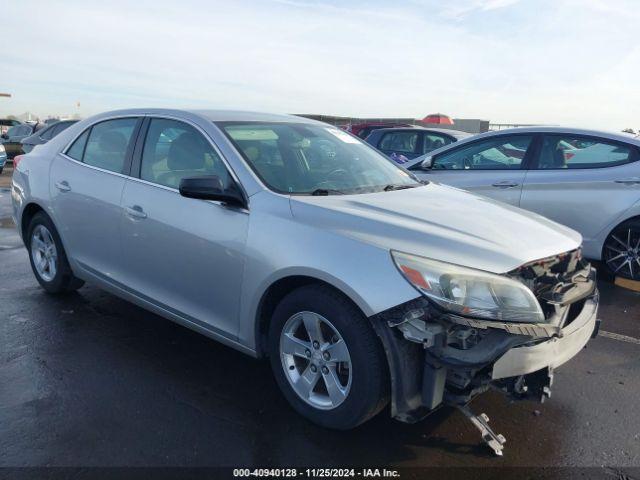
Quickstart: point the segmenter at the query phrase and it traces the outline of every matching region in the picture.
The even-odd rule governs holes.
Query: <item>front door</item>
[[[532,150],[533,135],[514,135],[493,137],[461,146],[435,156],[432,163],[432,168],[425,170],[412,170],[417,176],[480,194],[516,206],[520,205],[520,196],[525,174],[525,168]]]
[[[122,259],[119,238],[119,226],[122,212],[120,202],[133,141],[138,119],[131,117],[100,122],[89,128],[64,152],[56,156],[51,167],[50,188],[54,217],[65,245],[65,249],[71,260],[92,274],[114,280],[122,280],[121,272]]]
[[[186,198],[180,195],[178,189],[181,178],[216,174],[227,187],[233,180],[221,158],[205,136],[189,124],[170,119],[154,118],[149,121],[143,150],[140,154],[140,177],[127,180],[122,197],[124,212],[121,225],[124,256],[127,272],[127,285],[144,298],[175,315],[231,338],[236,338],[238,330],[238,315],[244,252],[249,216],[247,210],[226,206],[218,202]]]

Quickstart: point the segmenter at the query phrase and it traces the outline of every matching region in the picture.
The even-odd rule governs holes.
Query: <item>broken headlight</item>
[[[441,307],[453,313],[465,316],[509,322],[544,323],[545,318],[539,303],[531,290],[522,283],[503,276],[413,255],[392,251],[392,257],[403,276],[421,293]]]

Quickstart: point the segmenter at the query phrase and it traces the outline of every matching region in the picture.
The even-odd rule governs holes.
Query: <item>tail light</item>
[[[14,157],[13,162],[13,166],[15,170],[18,166],[24,155],[18,155]]]

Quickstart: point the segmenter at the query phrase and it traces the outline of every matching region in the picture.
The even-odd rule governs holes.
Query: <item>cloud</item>
[[[87,2],[68,0],[62,5],[44,1],[24,0],[2,6],[7,18],[29,18],[28,31],[16,21],[5,25],[4,36],[21,39],[3,51],[4,74],[0,79],[0,89],[14,93],[12,100],[0,100],[0,115],[30,111],[40,114],[73,113],[78,100],[83,116],[109,109],[137,106],[223,108],[350,115],[421,117],[432,111],[442,111],[453,116],[483,118],[498,122],[566,123],[609,128],[639,127],[635,81],[640,71],[635,35],[637,15],[596,0],[516,2],[512,0],[462,0],[455,15],[449,2],[430,0],[398,2],[371,1],[249,0],[229,2],[213,0]]]

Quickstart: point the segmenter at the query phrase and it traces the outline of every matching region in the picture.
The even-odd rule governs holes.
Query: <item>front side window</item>
[[[133,134],[137,122],[137,118],[126,118],[105,121],[94,125],[91,129],[89,135],[82,160],[86,164],[114,172],[122,173],[124,167],[128,146]]]
[[[538,165],[538,169],[581,169],[609,167],[624,164],[632,161],[633,152],[631,148],[624,145],[591,138],[576,136],[546,135],[543,140]]]
[[[224,187],[228,187],[232,181],[231,177],[224,163],[207,140],[196,129],[182,122],[166,119],[152,119],[148,131],[144,145],[142,158],[140,175],[141,179],[154,183],[177,189],[182,179],[189,177],[216,175],[220,178]]]
[[[497,170],[520,169],[528,149],[532,141],[532,135],[518,135],[516,136],[502,136],[476,142],[466,146],[455,149],[450,152],[435,156],[432,166],[433,169],[450,170]]]
[[[363,193],[422,185],[413,176],[395,165],[384,156],[360,140],[335,127],[303,123],[235,122],[219,122],[219,126],[235,145],[249,165],[269,188],[280,193],[326,195],[330,194]]]
[[[430,133],[425,133],[423,137],[422,153],[427,153],[442,147],[451,143],[454,141],[451,137]]]
[[[420,131],[415,131],[406,131],[390,132],[383,135],[379,145],[379,149],[386,152],[407,153],[415,153]]]

